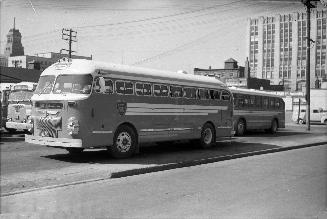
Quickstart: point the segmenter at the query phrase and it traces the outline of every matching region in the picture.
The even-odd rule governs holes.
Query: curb
[[[110,175],[106,177],[99,178],[74,182],[55,185],[41,187],[23,190],[1,194],[0,197],[10,196],[25,193],[43,190],[47,190],[57,188],[94,182],[102,181],[110,179],[114,179],[126,177],[131,176],[144,174],[162,171],[194,166],[211,163],[241,158],[253,156],[279,152],[297,149],[299,149],[327,144],[327,140],[323,142],[320,142],[302,145],[292,146],[263,150],[237,154],[221,156],[217,157],[212,157],[196,160],[182,161],[182,162],[166,164],[156,166],[137,169],[127,170],[119,172],[115,172]]]

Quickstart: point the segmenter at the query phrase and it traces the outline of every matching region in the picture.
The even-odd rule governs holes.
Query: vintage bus
[[[10,132],[14,132],[20,130],[29,131],[32,126],[30,115],[31,117],[31,111],[32,105],[31,98],[36,87],[38,83],[28,82],[22,82],[12,85],[8,100],[8,106],[7,121],[4,127]]]
[[[243,135],[247,130],[264,130],[267,132],[274,133],[280,128],[285,128],[285,104],[283,100],[280,96],[272,94],[268,92],[249,89],[244,89],[240,88],[230,87],[230,89],[233,95],[234,103],[234,111],[233,122],[234,126],[235,134],[239,136]]]
[[[8,109],[8,102],[10,91],[10,86],[6,87],[7,86],[2,87],[1,85],[0,95],[1,93],[1,100],[0,98],[1,104],[1,128],[5,127],[6,121],[7,121]]]
[[[64,148],[70,153],[78,153],[88,148],[107,148],[113,157],[119,158],[128,157],[138,151],[141,144],[147,142],[153,142],[198,139],[201,147],[208,147],[214,145],[217,138],[224,136],[232,136],[232,118],[233,108],[232,97],[228,87],[217,79],[176,72],[171,72],[85,60],[77,60],[63,59],[44,70],[40,77],[36,91],[32,98],[33,104],[32,116],[34,123],[33,135],[25,135],[26,142]]]

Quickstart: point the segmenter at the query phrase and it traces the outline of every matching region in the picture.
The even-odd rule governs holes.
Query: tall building
[[[13,28],[9,30],[9,32],[7,35],[7,39],[4,55],[8,57],[15,56],[19,56],[24,55],[24,48],[21,41],[22,36],[19,30],[15,28],[15,18],[14,20],[14,24]]]
[[[307,30],[306,13],[299,13],[295,13],[265,17],[252,18],[248,19],[247,36],[247,54],[249,58],[250,72],[250,76],[270,80],[272,84],[284,84],[286,89],[295,90],[301,90],[305,88],[306,68],[306,40]],[[311,30],[310,34],[312,39],[310,61],[310,75],[311,87],[315,86],[316,81],[327,81],[326,73],[327,69],[326,60],[327,62],[326,49],[326,27],[327,11],[323,10],[312,13],[311,22]]]

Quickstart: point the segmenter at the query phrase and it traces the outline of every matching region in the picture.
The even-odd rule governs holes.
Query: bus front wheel
[[[112,157],[117,158],[126,158],[132,156],[136,150],[137,146],[137,139],[135,131],[131,127],[126,125],[122,125],[116,130],[113,141],[113,145],[108,147],[108,150]]]
[[[211,147],[215,144],[216,140],[216,136],[214,127],[209,123],[206,123],[202,128],[201,133],[200,144],[202,148],[207,148]]]
[[[243,119],[240,119],[237,123],[236,130],[236,134],[237,136],[241,136],[244,135],[245,131],[246,131],[246,127],[245,122]]]

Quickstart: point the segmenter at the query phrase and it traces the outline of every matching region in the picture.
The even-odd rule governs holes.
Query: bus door
[[[113,107],[112,98],[109,98],[109,95],[113,93],[113,81],[105,79],[101,77],[95,78],[92,92],[90,100],[90,117],[91,117],[89,125],[89,129],[92,134],[90,139],[95,146],[100,145],[104,143],[109,142],[108,135],[114,133],[113,126],[114,122],[113,121],[114,116],[114,112],[112,112]]]
[[[220,105],[219,103],[220,110],[219,111],[221,116],[219,129],[217,132],[217,136],[229,136],[231,135],[233,119],[232,116],[233,111],[232,102],[232,97],[230,93],[230,92],[223,90],[221,93],[221,100],[219,101]]]

